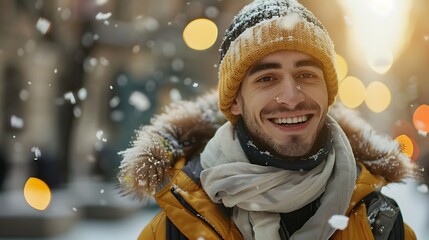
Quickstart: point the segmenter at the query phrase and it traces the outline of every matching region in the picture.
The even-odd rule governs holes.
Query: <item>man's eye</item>
[[[303,73],[299,75],[298,78],[314,78],[317,76],[315,74],[309,73]]]
[[[260,78],[256,81],[261,82],[266,82],[274,80],[274,77],[269,76],[265,76]]]

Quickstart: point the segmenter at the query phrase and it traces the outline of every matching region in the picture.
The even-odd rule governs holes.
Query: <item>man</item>
[[[416,167],[400,151],[399,145],[386,137],[377,134],[359,117],[338,106],[329,108],[337,95],[338,83],[334,61],[335,55],[333,44],[326,30],[310,11],[294,0],[256,0],[243,8],[234,19],[222,43],[219,76],[218,102],[213,92],[194,101],[172,104],[164,113],[155,117],[150,125],[140,130],[133,146],[121,153],[124,158],[120,167],[119,179],[125,194],[133,193],[143,199],[153,195],[162,210],[142,232],[139,239],[383,239],[415,239],[414,233],[403,221],[399,208],[393,200],[379,193],[382,186],[416,174]],[[335,219],[345,219],[348,224],[345,228],[335,223]],[[217,112],[217,104],[222,113]],[[223,116],[228,120],[225,124]]]

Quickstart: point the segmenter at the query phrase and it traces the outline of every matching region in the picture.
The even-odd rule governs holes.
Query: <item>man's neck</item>
[[[304,171],[308,171],[316,167],[326,159],[332,147],[333,140],[332,135],[328,130],[326,126],[323,127],[320,132],[312,149],[308,155],[300,157],[278,157],[270,153],[269,149],[265,149],[256,142],[252,140],[246,127],[244,122],[241,118],[237,123],[237,134],[240,144],[244,151],[246,156],[251,163],[266,166],[271,166],[281,168],[287,170]]]

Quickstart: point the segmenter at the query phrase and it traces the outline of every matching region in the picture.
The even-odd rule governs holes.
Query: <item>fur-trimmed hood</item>
[[[144,199],[160,190],[170,178],[168,172],[178,160],[184,158],[189,161],[195,154],[199,154],[216,131],[226,120],[218,108],[217,91],[212,91],[192,101],[183,101],[172,103],[164,108],[162,113],[153,117],[150,124],[136,131],[136,135],[131,147],[119,153],[123,158],[119,170],[118,177],[122,192],[126,195],[134,195],[139,199]],[[373,128],[354,111],[346,108],[340,104],[334,104],[330,109],[329,113],[340,125],[348,137],[354,153],[356,161],[362,162],[372,174],[381,176],[389,182],[399,182],[405,178],[419,176],[419,169],[408,157],[401,152],[401,145],[386,135],[376,133]]]

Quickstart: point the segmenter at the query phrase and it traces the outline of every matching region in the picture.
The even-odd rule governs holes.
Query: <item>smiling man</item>
[[[415,239],[414,233],[403,221],[397,202],[379,193],[383,185],[417,175],[417,168],[400,150],[400,146],[391,139],[375,133],[370,126],[355,114],[333,104],[338,90],[334,46],[326,30],[313,14],[295,0],[255,0],[240,11],[226,32],[221,48],[221,62],[219,66],[218,99],[211,93],[192,102],[173,103],[164,113],[153,118],[152,124],[141,129],[132,147],[122,152],[124,158],[120,166],[119,179],[125,194],[134,193],[139,199],[154,196],[162,211],[144,228],[139,239],[342,239]]]
[[[266,145],[276,154],[280,156],[302,156],[308,154],[315,143],[316,139],[324,125],[328,106],[328,95],[321,65],[318,61],[307,54],[295,51],[282,50],[264,57],[251,67],[243,80],[235,102],[231,105],[231,113],[242,118],[253,139],[262,145]]]

